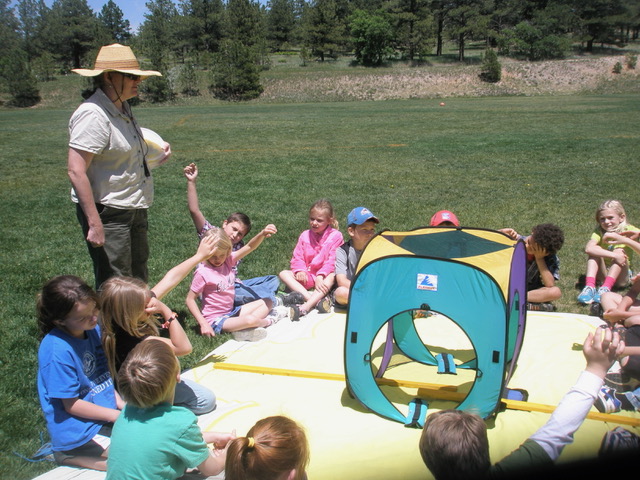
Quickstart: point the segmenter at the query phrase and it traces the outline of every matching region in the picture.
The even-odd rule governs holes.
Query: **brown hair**
[[[124,400],[128,403],[140,408],[148,408],[158,404],[168,399],[175,388],[179,371],[179,363],[171,347],[161,340],[150,338],[140,343],[130,352],[118,373],[117,379],[118,389]]]
[[[131,336],[140,338],[148,335],[157,336],[159,331],[155,318],[146,314],[145,309],[149,299],[149,291],[146,284],[139,279],[128,277],[113,277],[103,283],[101,292],[102,320],[103,331],[102,336],[103,345],[111,374],[115,378],[117,373],[115,367],[116,346],[115,333],[118,327]]]
[[[37,298],[36,307],[38,325],[42,334],[45,335],[56,327],[56,322],[60,322],[64,320],[74,307],[76,303],[90,300],[95,302],[98,309],[100,307],[99,296],[86,282],[77,276],[69,275],[61,275],[50,279],[43,287]]]
[[[427,417],[419,443],[419,450],[425,464],[437,480],[444,480],[466,478],[476,478],[486,474],[490,466],[489,446],[486,426],[482,418],[477,415],[459,410],[442,410],[431,414]]]
[[[231,441],[228,448],[225,470],[225,480],[274,480],[295,469],[296,473],[295,480],[306,478],[305,469],[309,460],[309,449],[307,440],[304,430],[292,419],[282,416],[273,416],[259,420],[249,431],[246,437],[239,437]]]
[[[322,212],[326,212],[330,220],[330,223],[333,228],[337,229],[339,228],[339,224],[334,212],[334,209],[330,201],[326,199],[320,199],[314,203],[309,210],[310,214],[313,210],[317,210]]]
[[[251,231],[252,225],[249,216],[241,212],[234,212],[227,217],[226,222],[229,223],[238,222],[245,226],[247,230],[246,233],[247,234]]]

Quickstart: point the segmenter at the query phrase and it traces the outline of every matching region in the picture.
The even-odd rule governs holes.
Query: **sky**
[[[129,21],[133,32],[135,33],[140,25],[144,22],[145,19],[144,14],[148,12],[146,5],[146,0],[114,0],[114,1],[122,11],[125,19]],[[97,15],[108,1],[109,0],[87,0],[88,4]],[[52,6],[53,0],[45,0],[45,4],[50,7]],[[259,0],[261,4],[266,3],[266,0]],[[174,3],[178,4],[177,0],[174,0]],[[16,4],[15,0],[12,4]]]

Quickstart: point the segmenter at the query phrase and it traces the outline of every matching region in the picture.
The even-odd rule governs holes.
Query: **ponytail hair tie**
[[[255,444],[255,441],[253,437],[247,437],[247,447],[250,448],[254,448]]]

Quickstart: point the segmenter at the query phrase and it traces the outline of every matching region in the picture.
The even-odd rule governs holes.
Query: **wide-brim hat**
[[[162,76],[161,72],[150,70],[141,70],[138,61],[130,47],[115,43],[117,44],[102,46],[96,58],[93,69],[72,69],[73,72],[86,77],[95,77],[105,72],[112,71],[139,75],[143,77],[156,76]]]

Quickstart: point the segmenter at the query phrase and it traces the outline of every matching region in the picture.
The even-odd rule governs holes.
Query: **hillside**
[[[503,69],[502,80],[495,84],[483,83],[478,76],[480,68],[477,58],[470,64],[448,63],[426,63],[419,66],[411,66],[406,63],[397,63],[380,68],[350,67],[348,58],[323,63],[313,62],[302,68],[298,56],[274,56],[271,67],[262,73],[263,94],[252,103],[291,103],[356,101],[421,98],[442,98],[468,96],[517,96],[628,93],[640,92],[639,68],[631,70],[625,67],[620,74],[611,73],[616,61],[625,64],[625,55],[597,56],[579,56],[564,60],[537,62],[523,62],[500,57]],[[33,108],[74,108],[81,102],[80,93],[85,80],[73,74],[57,77],[54,81],[39,84],[43,102]],[[199,97],[178,97],[175,103],[181,105],[201,105],[222,103],[208,94],[209,72],[199,71]],[[178,91],[179,66],[167,73]]]

